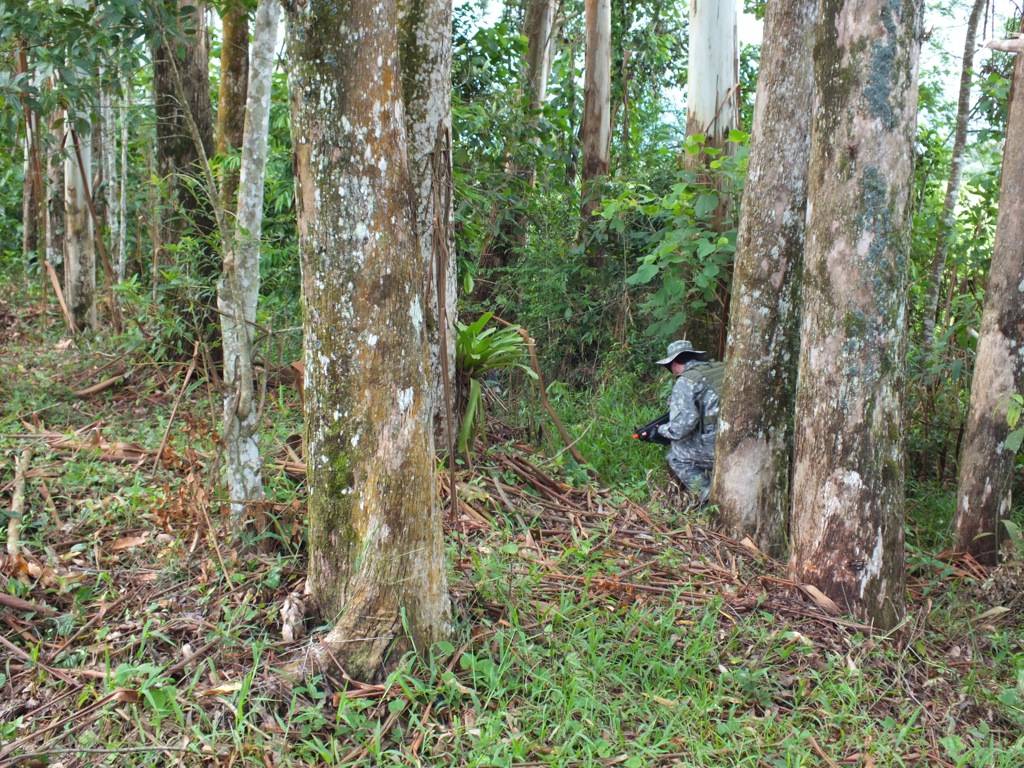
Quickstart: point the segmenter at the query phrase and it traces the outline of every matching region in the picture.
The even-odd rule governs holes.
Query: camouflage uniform
[[[678,376],[669,399],[669,422],[658,427],[659,433],[672,441],[666,456],[670,468],[691,493],[697,494],[702,504],[707,501],[714,460],[714,452],[719,406],[719,393],[724,367],[722,363],[692,361],[687,363],[684,372]],[[670,354],[680,342],[674,342],[669,348]]]

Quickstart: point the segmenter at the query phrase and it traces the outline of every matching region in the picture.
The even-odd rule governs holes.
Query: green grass
[[[52,760],[114,766],[208,765],[483,766],[817,766],[846,759],[857,765],[1010,767],[1024,765],[1024,640],[1018,612],[985,619],[977,585],[931,555],[943,544],[950,500],[938,489],[911,486],[911,617],[900,633],[872,638],[784,610],[805,603],[792,593],[764,591],[757,563],[735,561],[739,576],[721,590],[685,569],[690,563],[728,567],[728,551],[703,551],[652,529],[650,543],[660,553],[646,565],[614,538],[619,528],[592,523],[585,532],[534,515],[528,488],[514,512],[486,492],[491,472],[516,483],[480,451],[477,475],[463,475],[482,495],[495,524],[487,531],[450,531],[448,557],[455,612],[453,637],[421,659],[405,657],[380,689],[362,697],[320,677],[284,687],[277,670],[302,647],[281,642],[277,614],[285,594],[303,587],[302,484],[269,467],[265,478],[276,518],[275,553],[259,554],[223,513],[216,475],[218,395],[199,380],[186,390],[169,442],[186,463],[177,469],[101,462],[95,450],[59,451],[37,445],[22,537],[34,561],[51,570],[43,579],[0,576],[5,593],[54,607],[54,615],[10,614],[19,631],[4,634],[31,659],[29,663],[0,647],[0,747],[34,732]],[[184,370],[155,364],[141,348],[127,362],[141,367],[128,389],[115,389],[83,402],[69,393],[96,380],[92,371],[118,353],[120,340],[102,335],[61,351],[58,318],[51,312],[42,324],[23,325],[0,359],[3,410],[0,414],[0,484],[7,483],[31,421],[62,434],[94,424],[106,438],[156,449],[166,429]],[[624,495],[647,502],[650,484],[663,482],[661,449],[629,440],[632,427],[652,417],[664,402],[658,383],[623,374],[600,379],[589,393],[552,386],[552,398],[611,493],[601,498],[611,506]],[[270,388],[265,401],[263,446],[271,458],[301,426],[296,394],[287,388]],[[545,471],[580,486],[586,479],[559,444],[550,444]],[[668,593],[633,592],[617,583],[647,584],[653,566],[677,575]],[[543,538],[544,559],[530,555],[529,536]],[[56,506],[53,515],[39,492],[44,479]],[[124,537],[146,538],[118,552]]]

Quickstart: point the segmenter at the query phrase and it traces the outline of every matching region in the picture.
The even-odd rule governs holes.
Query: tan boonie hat
[[[678,357],[683,354],[688,354],[694,357],[704,356],[706,352],[694,349],[691,343],[687,340],[675,340],[668,345],[667,350],[666,357],[656,361],[656,365],[668,365]]]

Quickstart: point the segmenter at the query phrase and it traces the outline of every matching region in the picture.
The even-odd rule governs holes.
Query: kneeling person
[[[670,370],[677,378],[669,399],[669,422],[658,427],[660,434],[671,441],[666,457],[671,471],[703,505],[708,500],[713,463],[719,406],[719,396],[724,370],[724,363],[705,361],[706,353],[693,348],[689,341],[677,340],[669,344],[666,356],[656,362]]]

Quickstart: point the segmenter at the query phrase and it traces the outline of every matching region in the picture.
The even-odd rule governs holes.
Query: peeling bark
[[[611,60],[611,21],[610,0],[585,0],[586,39],[584,85],[584,112],[581,132],[583,160],[581,187],[581,235],[584,242],[588,242],[593,216],[600,204],[603,180],[608,174],[610,162]],[[588,243],[588,258],[592,265],[600,268],[604,257],[602,250]]]
[[[1004,150],[997,226],[972,383],[970,404],[961,457],[955,524],[957,549],[970,553],[983,563],[996,564],[1001,530],[1000,521],[1009,515],[1015,456],[1004,445],[1008,435],[1007,412],[1010,396],[1024,391],[1024,52],[1017,55],[1012,84]]]
[[[262,464],[258,442],[259,413],[255,401],[253,358],[253,342],[260,282],[259,260],[271,95],[271,82],[280,9],[278,0],[261,0],[256,13],[251,72],[246,66],[248,78],[238,193],[237,214],[233,242],[224,244],[223,274],[217,288],[221,323],[225,385],[223,439],[226,454],[225,471],[233,515],[242,516],[247,503],[260,502],[264,496],[261,475]]]
[[[241,147],[246,113],[249,54],[248,10],[243,0],[229,0],[225,5],[222,16],[221,74],[218,95],[218,106],[214,145],[217,154],[223,156]],[[225,211],[236,211],[239,172],[225,169],[220,179],[220,206]]]
[[[917,0],[829,0],[822,4],[815,48],[815,101],[808,180],[808,210],[802,286],[801,346],[795,425],[791,571],[796,579],[816,586],[846,610],[882,629],[894,627],[904,613],[903,495],[904,491],[903,413],[906,337],[906,287],[921,3]]]
[[[711,495],[724,528],[738,538],[749,535],[761,549],[777,557],[783,553],[786,541],[792,449],[792,425],[799,344],[799,274],[803,251],[813,80],[812,50],[817,0],[768,4],[747,179],[741,212],[732,289],[729,342]]]
[[[448,372],[447,392],[454,392],[457,271],[454,246],[451,143],[451,97],[452,17],[451,0],[399,0],[398,7],[400,22],[400,53],[409,167],[415,202],[417,235],[424,283],[423,298],[430,359],[428,379],[436,441],[446,446],[448,433],[444,373]],[[438,284],[443,292],[443,307],[438,304]]]
[[[963,156],[966,145],[971,92],[971,85],[978,24],[983,10],[990,0],[975,0],[968,21],[959,87],[954,140],[951,155],[950,174],[937,234],[937,240],[932,262],[924,309],[924,344],[929,347],[933,344],[934,338],[938,299],[950,241],[955,223],[955,211],[962,179]]]
[[[415,238],[415,202],[408,165],[398,49],[398,14],[395,1],[311,0],[289,6],[289,47],[300,249],[305,310],[305,407],[310,529],[309,583],[315,605],[334,626],[312,653],[312,665],[328,665],[335,658],[352,676],[374,678],[410,646],[422,652],[447,633],[449,615],[441,521],[436,502],[426,328],[423,302],[424,262]]]

